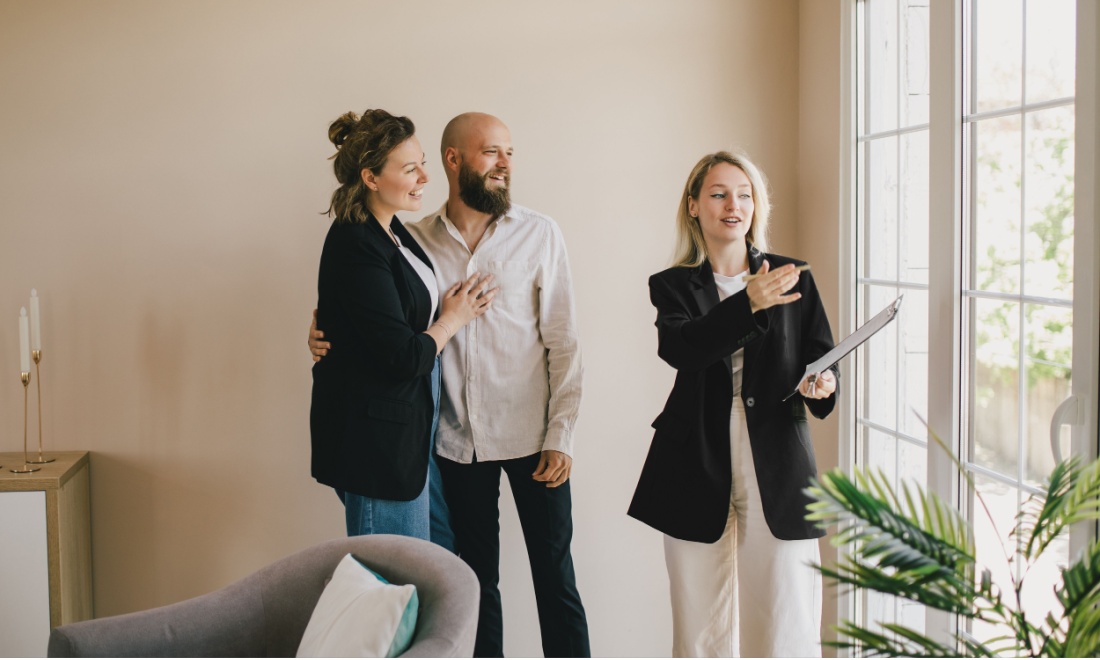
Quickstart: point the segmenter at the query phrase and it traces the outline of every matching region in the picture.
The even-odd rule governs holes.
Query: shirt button
[[[745,401],[746,406],[749,407],[753,407],[755,403],[755,401],[753,397],[748,397]]]

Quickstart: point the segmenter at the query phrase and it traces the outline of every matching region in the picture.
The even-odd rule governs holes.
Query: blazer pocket
[[[663,434],[670,435],[684,435],[688,430],[690,425],[679,417],[664,410],[652,423],[651,427]]]
[[[378,398],[374,398],[369,401],[367,407],[367,416],[376,419],[401,424],[408,424],[412,417],[412,407],[410,403],[398,400]]]
[[[790,405],[790,411],[792,420],[799,422],[807,422],[807,416],[806,407],[801,397],[796,396],[791,398]]]

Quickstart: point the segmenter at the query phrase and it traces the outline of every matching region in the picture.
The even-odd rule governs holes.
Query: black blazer
[[[436,354],[435,340],[422,332],[430,323],[430,296],[426,286],[376,220],[371,216],[366,223],[332,223],[324,244],[319,269],[317,326],[333,345],[325,359],[314,364],[311,414],[312,474],[320,483],[367,497],[406,501],[416,498],[426,484],[433,403],[430,378]],[[430,260],[402,224],[394,217],[389,226],[403,244],[430,266]]]
[[[799,383],[806,366],[833,347],[830,327],[811,273],[803,271],[796,288],[802,299],[752,314],[747,292],[742,291],[721,302],[709,262],[695,268],[675,267],[653,275],[649,281],[651,300],[657,309],[658,355],[677,370],[675,383],[663,411],[652,424],[656,431],[628,514],[674,538],[711,544],[721,537],[727,522],[732,484],[729,424],[733,393],[730,354],[744,347],[741,395],[765,518],[774,537],[785,540],[816,538],[825,533],[805,520],[807,498],[802,491],[817,471],[805,408],[821,419],[834,409],[837,393],[822,400],[806,400],[798,394],[783,402]],[[766,255],[750,245],[750,272],[757,272],[766,256],[772,268],[799,261],[773,254]]]

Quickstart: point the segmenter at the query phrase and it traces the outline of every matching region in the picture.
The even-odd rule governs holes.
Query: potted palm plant
[[[1100,460],[1084,465],[1074,459],[1057,464],[1049,475],[1043,494],[1030,497],[1016,518],[1011,534],[1024,569],[1013,572],[1011,590],[998,588],[989,569],[977,563],[973,531],[959,511],[917,486],[903,486],[899,494],[881,472],[855,470],[851,477],[836,469],[826,473],[806,490],[813,500],[807,517],[823,527],[838,526],[832,542],[836,546],[849,546],[850,553],[831,567],[816,566],[822,575],[844,585],[898,597],[974,621],[984,621],[1007,633],[982,641],[958,633],[953,640],[937,640],[911,628],[895,623],[879,623],[872,628],[845,621],[835,628],[839,639],[825,643],[864,656],[940,657],[945,656],[1100,657],[1100,541],[1093,540],[1083,554],[1061,570],[1061,583],[1053,586],[1059,606],[1040,618],[1028,611],[1021,595],[1030,569],[1063,531],[1076,522],[1100,519]],[[947,446],[933,433],[932,437],[943,449]]]

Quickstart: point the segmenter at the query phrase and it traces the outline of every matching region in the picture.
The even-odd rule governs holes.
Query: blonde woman
[[[770,206],[764,176],[746,156],[720,152],[703,157],[694,167],[685,186],[677,220],[678,247],[674,266],[649,278],[650,296],[657,311],[658,355],[677,370],[675,384],[662,412],[654,421],[655,435],[629,511],[631,516],[663,532],[673,611],[673,655],[680,657],[784,657],[820,655],[821,579],[809,564],[818,560],[817,538],[824,533],[805,520],[806,488],[817,470],[805,413],[822,419],[833,410],[839,376],[835,369],[802,381],[804,367],[834,346],[829,323],[812,277],[797,260],[766,252],[766,233]]]

